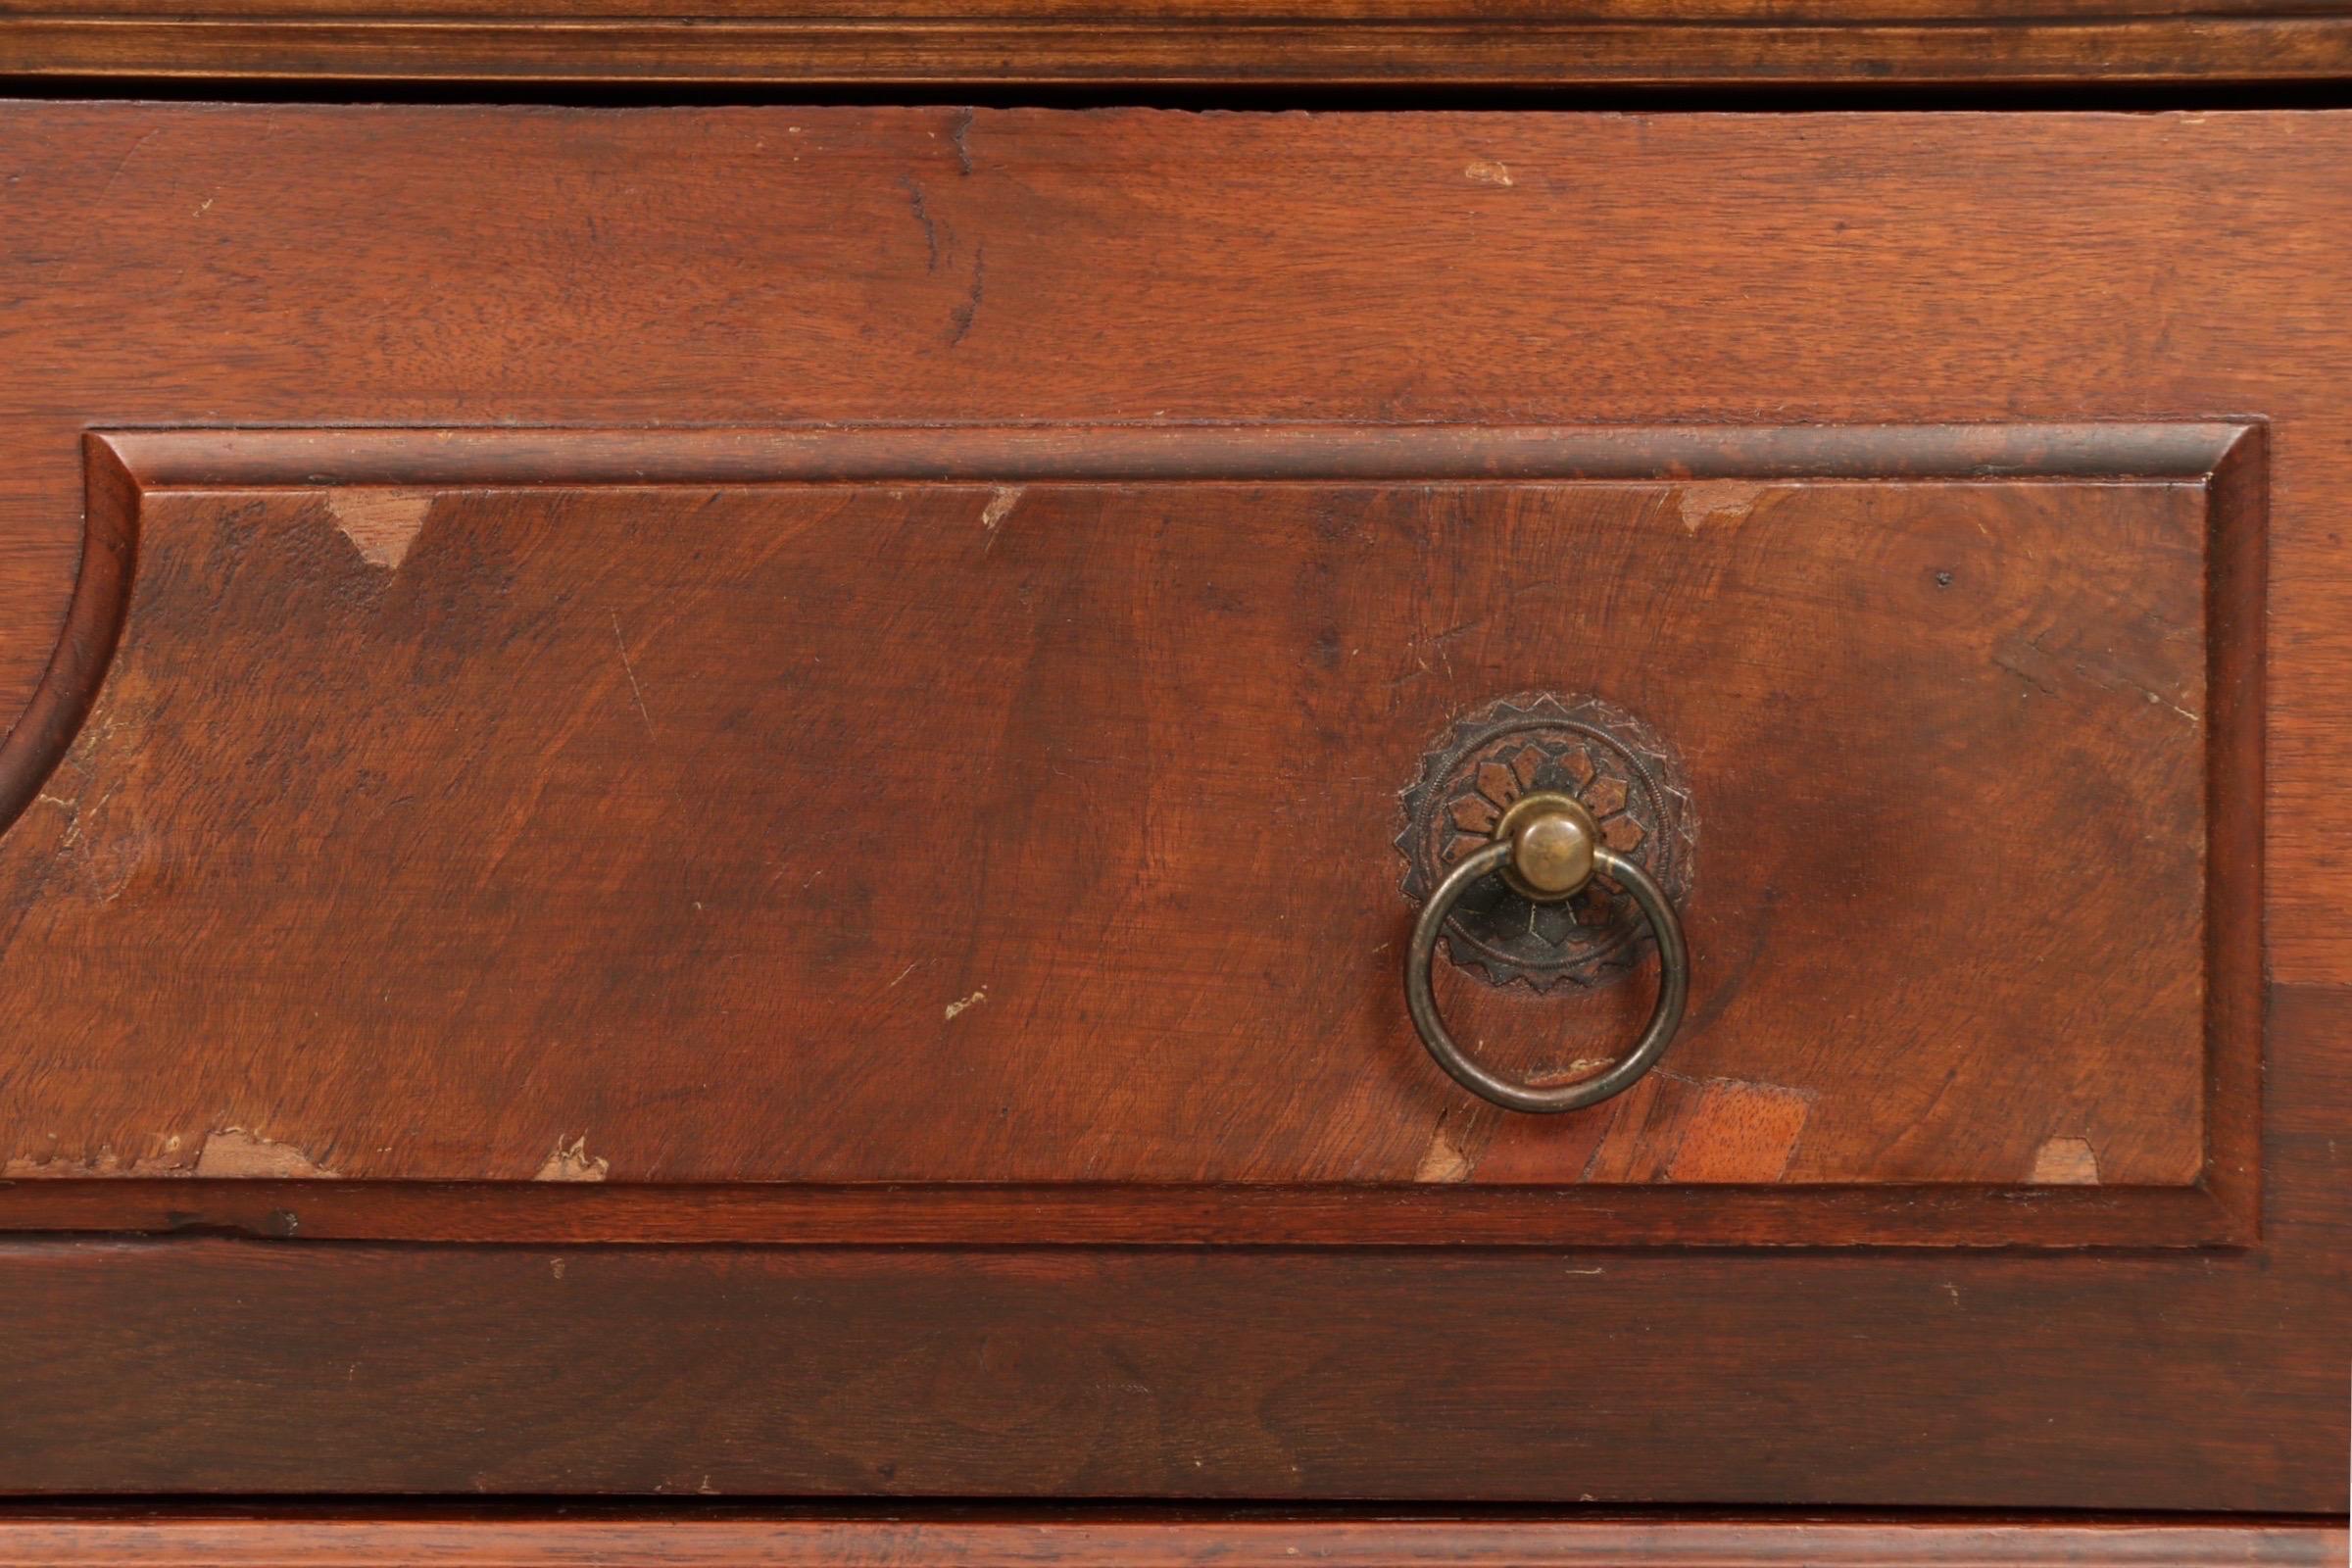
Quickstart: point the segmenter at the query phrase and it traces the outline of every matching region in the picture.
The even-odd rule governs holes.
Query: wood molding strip
[[[1077,483],[1235,479],[1341,482],[1718,479],[2207,480],[2259,420],[2077,423],[1539,426],[1233,424],[834,425],[595,430],[550,428],[118,430],[94,434],[145,490],[312,487],[326,484],[422,485],[686,484],[904,481]]]
[[[1164,1568],[1212,1563],[1221,1568],[1614,1568],[1636,1563],[1671,1568],[1799,1565],[1827,1568],[2014,1568],[2062,1562],[2092,1568],[2182,1568],[2245,1563],[2318,1568],[2343,1559],[2344,1528],[2325,1522],[2093,1523],[1572,1519],[1159,1517],[1097,1520],[1073,1513],[928,1519],[912,1508],[900,1516],[441,1517],[91,1517],[0,1519],[0,1568],[99,1568],[159,1562],[181,1568],[554,1568],[564,1563],[652,1568],[891,1568],[909,1563],[951,1568]]]
[[[688,22],[659,17],[431,18],[373,15],[259,16],[224,10],[194,16],[49,12],[9,17],[0,32],[0,77],[486,82],[607,85],[706,82],[791,85],[1619,87],[2317,82],[2352,79],[2352,16],[2317,14],[2189,16],[2086,15],[2075,20],[1833,20],[1823,24],[1763,22],[1343,19],[925,18],[754,17]]]

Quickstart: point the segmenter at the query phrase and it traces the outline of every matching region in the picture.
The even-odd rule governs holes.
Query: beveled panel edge
[[[139,499],[147,493],[368,487],[1055,482],[1670,482],[1723,478],[1929,482],[2196,482],[2209,496],[2209,625],[2242,634],[2208,638],[2210,735],[2209,813],[2206,1168],[2197,1185],[2174,1187],[1881,1184],[1838,1186],[1297,1187],[724,1184],[677,1186],[211,1180],[178,1175],[0,1181],[0,1232],[226,1231],[282,1238],[456,1242],[871,1245],[1686,1247],[2241,1247],[2259,1240],[2261,1043],[2265,975],[2261,940],[2261,691],[2267,424],[2256,418],[2062,423],[1518,426],[1223,423],[785,426],[751,428],[309,428],[92,430],[84,438],[89,492],[85,568],[59,651],[48,725],[22,722],[0,750],[0,807],[16,787],[28,802],[68,748],[103,678],[127,603]]]
[[[84,439],[85,511],[82,552],[65,620],[47,667],[22,714],[0,740],[0,832],[5,832],[33,801],[74,741],[104,679],[121,633],[132,582],[136,549],[137,481],[104,439],[92,436]]]
[[[1615,1568],[1628,1562],[1690,1568],[1800,1564],[1834,1568],[1994,1568],[2067,1562],[2093,1568],[2197,1568],[2228,1563],[2321,1568],[2344,1557],[2343,1524],[2310,1519],[1856,1518],[1479,1516],[1226,1510],[1041,1508],[747,1511],[675,1505],[665,1514],[643,1509],[536,1515],[500,1509],[415,1509],[371,1515],[321,1511],[0,1511],[0,1568],[74,1568],[142,1563],[428,1568],[445,1563],[535,1568],[573,1564],[729,1568],[758,1563],[787,1568],[890,1568],[915,1562],[950,1568],[1032,1568],[1072,1563],[1097,1568],[1165,1568],[1185,1564],[1275,1568],[1307,1560],[1333,1568],[1410,1568],[1419,1564],[1539,1568]]]
[[[2231,439],[2207,480],[2207,847],[2206,851],[2207,1017],[2206,1158],[2202,1184],[2249,1244],[2261,1236],[2261,1127],[2269,969],[2264,931],[2266,777],[2269,430],[2254,422]]]

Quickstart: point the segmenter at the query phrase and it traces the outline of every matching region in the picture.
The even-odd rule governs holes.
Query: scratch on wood
[[[538,1182],[603,1182],[609,1177],[610,1159],[585,1154],[585,1135],[566,1146],[560,1136],[554,1150],[531,1179]]]
[[[2051,1137],[2038,1147],[2028,1181],[2031,1186],[2095,1186],[2100,1184],[2100,1173],[2094,1150],[2086,1139],[2076,1137]]]
[[[969,333],[984,297],[986,272],[985,244],[975,246],[973,276],[966,299],[951,313],[951,333],[947,342],[951,348],[959,345]]]
[[[1694,535],[1703,526],[1720,521],[1738,523],[1746,519],[1755,504],[1770,488],[1767,484],[1740,480],[1714,480],[1687,484],[1678,490],[1677,503],[1680,519],[1687,533]]]
[[[1499,162],[1487,160],[1480,160],[1471,162],[1464,170],[1464,175],[1472,181],[1503,187],[1511,187],[1515,183],[1506,166]]]
[[[945,1018],[951,1021],[969,1008],[984,1000],[987,993],[985,986],[959,1001],[949,1004],[945,1009]]]
[[[612,622],[620,658],[633,699],[649,737],[653,735],[654,730],[638,680],[634,672],[616,612],[612,613]]]
[[[431,495],[374,489],[342,489],[329,492],[325,502],[337,527],[371,565],[397,572],[428,515],[434,499]]]
[[[193,1173],[199,1178],[259,1179],[337,1179],[340,1173],[316,1162],[295,1146],[266,1138],[244,1128],[230,1126],[211,1132],[199,1152]]]
[[[2201,715],[2170,698],[2113,655],[2082,646],[2058,649],[2049,646],[2057,633],[2047,628],[2032,637],[2012,636],[1993,650],[1992,662],[2046,696],[2059,696],[2061,681],[2071,675],[2102,691],[2135,693],[2151,706],[2162,706],[2193,724],[2201,722]]]
[[[968,176],[975,171],[967,137],[977,115],[974,109],[967,107],[958,111],[952,129],[952,144],[956,157],[961,174]]]
[[[110,198],[115,187],[131,162],[152,138],[162,133],[162,127],[156,127],[143,132],[136,137],[118,162],[101,191],[99,199],[101,203]]]
[[[911,177],[902,176],[901,184],[909,200],[913,216],[924,233],[927,247],[927,271],[937,272],[941,258],[941,247],[937,226],[927,211],[927,204],[921,189]]]

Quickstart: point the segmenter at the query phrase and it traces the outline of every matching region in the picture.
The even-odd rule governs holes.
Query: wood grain
[[[2208,770],[2259,737],[2206,698],[2208,545],[2259,552],[2259,512],[2206,516],[2202,482],[2244,438],[2239,429],[1523,432],[1252,429],[696,434],[281,434],[104,437],[92,462],[142,487],[138,575],[122,651],[70,753],[0,757],[45,778],[35,812],[0,841],[0,993],[24,1027],[0,1113],[27,1130],[8,1174],[665,1183],[1618,1184],[1642,1190],[1611,1204],[1405,1205],[1411,1236],[1644,1241],[1657,1184],[1805,1184],[1824,1200],[1797,1231],[1728,1225],[1719,1241],[2063,1238],[2232,1241],[2251,1233],[2250,1182],[2234,1214],[2143,1191],[2203,1185],[2208,1066],[2250,1097],[2256,1031],[2208,1038],[2209,972],[2259,985],[2254,888],[2205,921],[2205,838],[2254,810],[2259,766],[2206,817]],[[1689,917],[1700,953],[1727,968],[1666,1070],[1621,1102],[1553,1123],[1486,1114],[1430,1070],[1398,1016],[1396,796],[1431,733],[1492,692],[1566,682],[1640,700],[1688,753],[1723,863]],[[1457,984],[1453,1007],[1519,1072],[1610,1053],[1645,1004],[1637,988],[1539,999]],[[1957,1233],[1921,1229],[1918,1183],[2017,1190],[2054,1183],[2123,1188],[2094,1211],[1993,1202]],[[1366,1201],[1250,1206],[1229,1238],[1390,1240]],[[1031,1227],[963,1230],[906,1191],[867,1238],[1032,1239]],[[1162,1201],[1119,1231],[1107,1193],[1084,1201],[1088,1239],[1170,1240]],[[434,1234],[400,1193],[373,1204],[383,1236]],[[1216,1237],[1217,1194],[1200,1193],[1177,1235]],[[1578,478],[1613,466],[1696,482],[1640,487]],[[225,1217],[190,1190],[163,1200],[185,1225]],[[606,491],[562,487],[581,467],[633,476]],[[949,470],[1018,486],[904,488]],[[1704,1238],[1703,1208],[1680,1202],[1674,1238]],[[692,487],[713,463],[743,474],[731,490]],[[1068,1236],[1050,1188],[1023,1205]],[[1932,728],[1869,725],[1909,705]],[[2100,483],[2029,482],[2048,465]],[[2054,1144],[2083,1157],[2044,1178]],[[47,1222],[90,1224],[86,1199]]]
[[[746,1568],[752,1564],[876,1568],[918,1562],[946,1568],[1165,1568],[1192,1563],[1279,1568],[1305,1560],[1340,1568],[1413,1568],[1421,1564],[1506,1568],[1716,1568],[1800,1564],[1823,1568],[2019,1568],[2060,1561],[2095,1568],[2203,1568],[2230,1563],[2333,1568],[2345,1545],[2341,1525],[2287,1520],[1929,1519],[1549,1518],[1512,1515],[1285,1514],[1270,1510],[923,1510],[754,1513],[706,1505],[659,1515],[612,1510],[536,1515],[489,1510],[412,1509],[372,1516],[313,1511],[14,1513],[0,1516],[0,1564],[65,1568],[169,1563],[184,1568],[439,1568],[439,1564],[516,1568],[594,1563],[609,1568]]]

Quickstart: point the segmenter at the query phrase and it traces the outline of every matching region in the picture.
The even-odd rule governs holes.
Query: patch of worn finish
[[[39,1157],[17,1155],[0,1162],[0,1179],[80,1179],[123,1176],[138,1177],[177,1177],[192,1174],[182,1153],[183,1140],[174,1134],[163,1140],[157,1152],[125,1160],[113,1147],[101,1146],[95,1153],[77,1157],[65,1155],[53,1151]]]
[[[249,1130],[232,1126],[210,1133],[199,1152],[193,1173],[199,1178],[247,1179],[338,1179],[339,1173],[315,1161],[295,1146],[265,1138]]]
[[[981,988],[963,999],[950,1004],[945,1007],[945,1019],[951,1022],[964,1011],[984,1000],[987,994],[985,988]]]
[[[336,525],[369,564],[397,572],[426,519],[434,501],[432,494],[373,488],[348,488],[327,492],[327,507]]]
[[[1779,1182],[1785,1178],[1817,1097],[1809,1091],[1730,1079],[1705,1080],[1668,1169],[1669,1180],[1731,1183]]]
[[[1468,1179],[1475,1166],[1470,1154],[1456,1143],[1444,1120],[1433,1131],[1430,1142],[1415,1170],[1414,1181],[1425,1183],[1458,1183]]]
[[[1819,1095],[1811,1089],[1723,1077],[1701,1079],[1655,1068],[1625,1093],[1586,1111],[1558,1117],[1509,1117],[1476,1155],[1477,1181],[1501,1185],[1554,1184],[1564,1180],[1600,1185],[1668,1183],[1701,1185],[1756,1185],[1787,1182]]]
[[[2030,1184],[2039,1186],[2097,1186],[2101,1180],[2095,1152],[2087,1140],[2080,1137],[2051,1137],[2038,1147],[2028,1180]]]
[[[554,1150],[531,1178],[535,1182],[604,1182],[609,1176],[610,1162],[609,1158],[588,1156],[585,1152],[585,1134],[566,1146],[560,1137]]]
[[[1010,514],[1018,504],[1023,494],[1021,486],[996,487],[981,514],[980,521],[989,538],[989,543],[992,547],[999,527]]]
[[[1486,160],[1480,160],[1471,162],[1464,170],[1465,177],[1476,182],[1510,188],[1515,183],[1506,166],[1498,162]]]
[[[1702,527],[1721,522],[1739,523],[1746,519],[1754,505],[1770,488],[1768,484],[1742,480],[1713,480],[1683,485],[1676,494],[1680,521],[1687,532],[1695,535]]]

